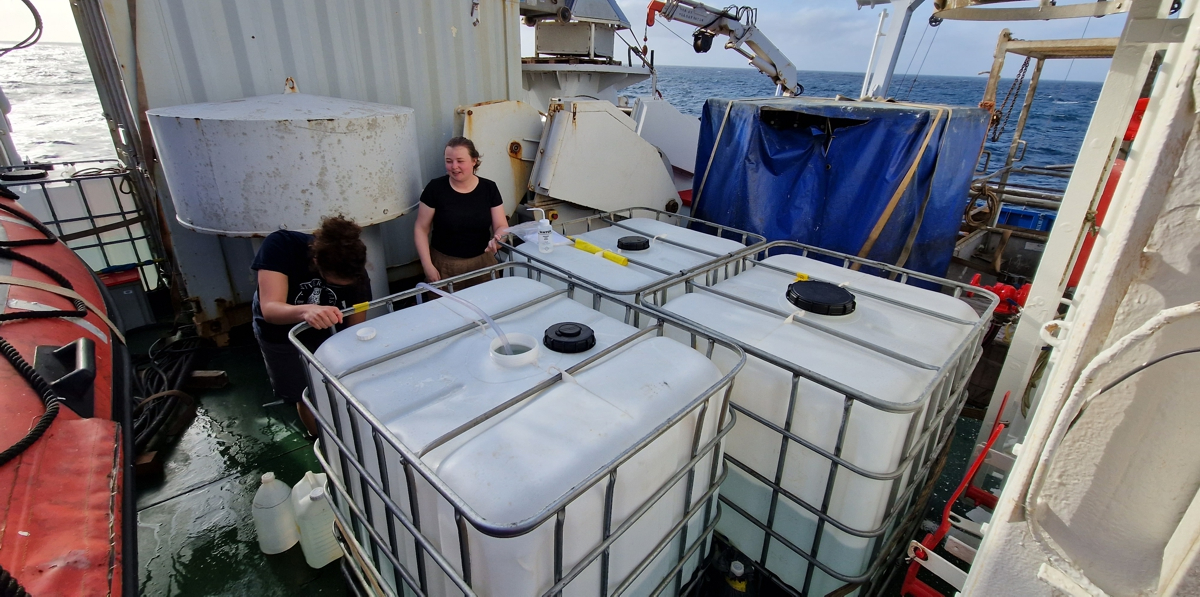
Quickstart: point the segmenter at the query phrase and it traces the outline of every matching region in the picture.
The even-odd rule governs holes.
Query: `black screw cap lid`
[[[583,352],[595,346],[596,342],[594,331],[588,326],[580,323],[568,322],[562,322],[550,326],[545,332],[543,344],[552,351],[569,354]]]
[[[795,282],[789,286],[786,294],[788,301],[797,307],[806,311],[822,315],[841,316],[853,313],[856,307],[854,294],[844,288],[825,282],[808,280]]]
[[[650,246],[650,239],[640,236],[626,236],[618,239],[617,244],[619,250],[636,251],[647,250]]]

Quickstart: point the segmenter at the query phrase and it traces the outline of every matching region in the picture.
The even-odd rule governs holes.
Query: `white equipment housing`
[[[610,102],[590,100],[561,100],[551,104],[547,124],[543,132],[537,159],[530,178],[530,187],[536,194],[604,211],[609,211],[638,206],[666,209],[670,201],[679,201],[666,158],[657,148],[638,136],[636,123]]]

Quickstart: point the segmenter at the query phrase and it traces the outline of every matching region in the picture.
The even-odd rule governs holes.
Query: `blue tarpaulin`
[[[761,234],[769,240],[791,240],[853,255],[866,251],[865,257],[941,277],[947,271],[967,199],[967,193],[987,129],[988,113],[982,109],[919,104],[849,101],[819,98],[709,99],[704,107],[693,188],[694,217]]]

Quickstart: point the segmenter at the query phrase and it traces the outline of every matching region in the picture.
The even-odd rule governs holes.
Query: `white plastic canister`
[[[315,357],[337,376],[352,369],[340,380],[399,441],[421,455],[421,461],[466,504],[489,524],[509,527],[537,514],[698,398],[723,377],[717,367],[701,353],[665,337],[646,336],[436,448],[430,446],[442,436],[562,371],[632,336],[639,331],[562,295],[539,301],[555,291],[539,281],[507,276],[456,293],[491,314],[532,303],[496,321],[511,338],[541,339],[550,326],[564,322],[582,323],[594,331],[596,346],[577,353],[556,352],[536,343],[511,364],[495,352],[495,334],[476,328],[386,360],[380,357],[452,331],[476,316],[448,300],[433,301],[373,319],[374,339],[362,342],[351,329],[335,335],[319,348]],[[514,538],[494,538],[467,525],[473,587],[480,595],[538,595],[554,584],[554,516],[528,533]],[[697,414],[693,412],[620,467],[614,488],[612,529],[617,527],[676,471],[690,460]],[[459,531],[451,505],[420,475],[411,494],[396,455],[390,451],[383,457],[393,497],[410,513],[409,495],[417,497],[421,530],[462,573]],[[632,571],[682,518],[686,485],[680,482],[612,546],[609,574],[613,586]],[[601,541],[606,484],[602,482],[570,503],[564,522],[564,569],[568,570]],[[678,541],[674,542],[637,580],[629,594],[642,594],[656,586],[678,557]],[[601,565],[597,559],[565,592],[574,595],[598,594]],[[366,470],[377,470],[379,461],[367,426],[358,424]],[[721,392],[713,396],[701,433],[702,442],[715,437]],[[429,594],[459,594],[435,566],[429,566]],[[708,465],[698,466],[694,487],[708,487]],[[699,516],[689,523],[690,540],[695,540],[704,524]],[[404,538],[404,562],[414,564],[411,540]],[[330,400],[322,388],[316,400],[319,409]],[[345,439],[350,440],[350,420],[343,419]],[[386,534],[386,525],[379,519],[376,530]],[[350,480],[355,501],[363,500]]]
[[[758,266],[715,285],[713,289],[777,312],[775,313],[700,290],[668,302],[664,309],[729,336],[745,346],[752,347],[887,403],[902,404],[920,400],[939,368],[957,365],[949,361],[967,339],[979,317],[963,300],[797,255],[784,254],[764,259],[763,264],[781,269]],[[798,400],[788,420],[792,373],[749,355],[733,391],[732,402],[833,454],[846,410],[846,396],[808,379],[798,379]],[[951,399],[947,382],[923,408],[913,413],[888,413],[857,401],[850,407],[841,454],[845,460],[872,473],[893,473],[912,442],[910,423],[919,430],[933,410]],[[858,531],[874,531],[883,521],[893,483],[866,478],[840,466],[826,512],[834,519]],[[776,479],[783,435],[741,414],[726,441],[726,453],[767,479]],[[824,504],[831,460],[789,440],[780,486],[818,509]],[[797,308],[785,295],[800,273],[857,291],[855,311],[845,316],[820,315]],[[872,553],[872,540],[850,535],[827,523],[819,545],[818,560],[848,577],[865,573]],[[770,489],[733,465],[720,494],[759,520],[769,521]],[[782,498],[774,515],[773,529],[804,550],[813,546],[817,517]],[[724,511],[717,529],[752,559],[760,559],[765,533],[730,508]],[[809,564],[777,542],[768,552],[767,567],[791,586],[803,588]],[[822,595],[844,585],[818,569],[808,593]],[[868,292],[956,319],[959,323],[870,297]],[[965,350],[956,369],[963,370],[975,351]],[[871,343],[893,353],[893,357],[862,344]]]
[[[293,507],[289,498],[291,491],[287,484],[275,478],[273,471],[262,474],[260,486],[256,492],[252,504],[252,515],[260,548],[266,554],[274,554],[281,553],[292,547],[299,539]]]
[[[322,487],[315,487],[306,495],[302,496],[298,503],[296,514],[296,520],[299,526],[301,546],[306,562],[310,567],[319,569],[341,557],[342,553],[333,532],[335,517],[332,508]]]

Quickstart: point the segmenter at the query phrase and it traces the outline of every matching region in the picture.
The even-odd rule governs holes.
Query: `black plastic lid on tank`
[[[625,251],[638,251],[647,250],[650,246],[650,239],[640,236],[626,236],[624,237],[620,237],[617,242],[618,249]]]
[[[854,294],[844,288],[827,282],[807,280],[793,283],[788,288],[786,295],[788,301],[797,307],[806,311],[822,315],[838,316],[847,315],[854,312],[856,306]]]
[[[550,326],[545,332],[543,344],[552,351],[569,354],[583,352],[595,346],[596,342],[594,331],[588,326],[584,324],[571,322],[562,322]]]

